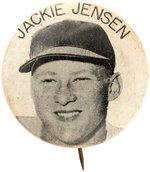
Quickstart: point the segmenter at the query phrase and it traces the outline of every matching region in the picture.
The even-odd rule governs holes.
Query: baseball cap
[[[52,24],[36,32],[33,36],[31,40],[30,53],[30,59],[20,66],[19,71],[23,73],[29,72],[33,70],[35,63],[37,67],[45,63],[50,61],[61,60],[68,60],[85,62],[98,64],[106,66],[113,72],[115,65],[115,54],[113,48],[109,39],[106,33],[100,25],[83,21],[67,20],[63,20],[63,21]]]

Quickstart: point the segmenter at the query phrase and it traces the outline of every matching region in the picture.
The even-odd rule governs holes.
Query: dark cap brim
[[[111,61],[109,59],[97,58],[90,57],[77,55],[71,54],[67,55],[69,54],[47,54],[45,55],[44,55],[33,58],[30,60],[26,62],[22,65],[20,66],[19,71],[19,72],[24,73],[26,73],[32,71],[35,64],[39,66],[43,64],[51,61],[64,60],[79,61],[85,63],[91,63],[99,65],[103,65],[107,67],[108,68],[113,71],[114,69],[114,65],[116,64],[111,64]]]

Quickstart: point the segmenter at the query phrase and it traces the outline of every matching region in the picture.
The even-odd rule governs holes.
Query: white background
[[[8,172],[12,171],[17,172],[54,172],[52,171],[78,172],[82,171],[80,165],[78,158],[77,149],[69,149],[55,146],[44,142],[35,137],[23,128],[14,117],[9,109],[5,99],[2,87],[0,83],[0,172]],[[150,133],[149,135],[150,127],[150,115],[149,111],[150,93],[150,89],[148,85],[147,93],[141,108],[137,116],[123,132],[109,141],[103,144],[87,148],[84,149],[85,165],[85,172],[128,172],[132,171],[141,172],[150,172]],[[49,0],[32,0],[28,1],[12,0],[14,1],[6,0],[0,2],[0,65],[2,68],[2,63],[5,51],[10,40],[16,30],[22,23],[25,20],[32,14],[41,9],[52,4],[59,2],[58,0],[54,2]],[[150,13],[148,0],[131,1],[131,0],[120,1],[110,0],[100,0],[98,2],[94,1],[85,1],[87,2],[94,3],[107,8],[123,18],[133,29],[140,39],[145,50],[149,64],[150,64],[150,50],[149,46],[150,30],[150,23],[149,21]]]

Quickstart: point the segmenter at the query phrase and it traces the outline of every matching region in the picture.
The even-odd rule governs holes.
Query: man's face
[[[69,144],[78,144],[82,143],[90,138],[99,128],[102,120],[106,117],[109,79],[106,73],[106,69],[102,66],[99,66],[89,63],[66,61],[60,60],[46,63],[38,67],[31,78],[31,89],[36,111],[38,116],[46,127],[49,134],[60,141]]]

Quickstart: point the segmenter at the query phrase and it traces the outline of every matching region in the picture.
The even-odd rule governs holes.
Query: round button
[[[24,127],[36,136],[49,143],[61,146],[74,147],[84,147],[99,144],[113,137],[123,130],[136,114],[142,101],[146,91],[148,76],[148,67],[144,51],[141,43],[131,27],[121,18],[114,13],[100,6],[81,2],[69,3],[65,3],[55,4],[47,7],[35,13],[20,25],[9,44],[8,48],[5,55],[3,66],[3,84],[5,93],[9,106],[17,119]]]

